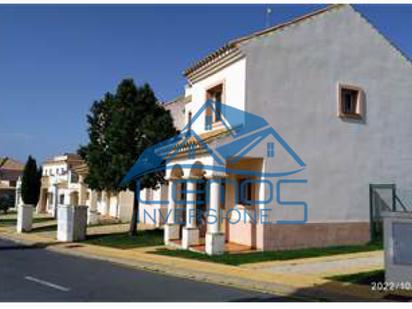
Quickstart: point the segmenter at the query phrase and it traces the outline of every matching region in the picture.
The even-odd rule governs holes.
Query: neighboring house
[[[163,103],[162,105],[166,110],[170,111],[171,117],[172,115],[174,125],[177,130],[180,131],[182,130],[186,123],[185,117],[186,117],[185,105],[191,99],[183,95],[178,97],[173,100]]]
[[[91,224],[98,223],[101,217],[110,217],[118,219],[122,221],[129,221],[131,217],[133,202],[133,193],[126,191],[119,194],[111,194],[104,191],[99,192],[89,189],[85,183],[84,180],[88,172],[87,166],[78,154],[66,154],[57,156],[50,160],[45,161],[43,165],[43,171],[42,184],[40,198],[37,208],[37,212],[46,212],[55,216],[57,211],[57,207],[61,204],[82,205],[88,206],[88,222]]]
[[[18,179],[22,174],[24,167],[24,165],[17,161],[7,157],[0,158],[0,198],[6,196],[10,196],[13,202],[10,208],[18,206],[16,204],[18,201],[18,195],[16,191],[16,187]]]
[[[101,191],[91,190],[84,181],[89,171],[86,163],[84,163],[75,167],[74,170],[79,176],[80,188],[79,192],[80,200],[80,205],[84,205],[88,206],[88,220],[89,224],[94,224],[100,222],[106,221],[106,219],[114,218],[124,222],[130,221],[132,215],[133,205],[134,193],[129,191],[122,191],[118,193],[109,193],[105,191]]]
[[[74,170],[75,167],[84,163],[78,154],[67,153],[66,154],[57,156],[44,162],[42,167],[43,171],[42,181],[39,201],[37,206],[37,210],[40,214],[46,212],[55,216],[56,216],[58,204],[69,204],[78,205],[80,200],[79,193],[80,186],[79,179],[79,175]]]
[[[210,254],[220,254],[224,249],[224,243],[235,243],[262,250],[269,250],[367,243],[371,238],[370,184],[395,184],[399,189],[412,187],[412,174],[408,172],[412,163],[412,121],[412,67],[411,62],[350,5],[333,5],[326,8],[277,26],[232,41],[187,69],[184,73],[188,81],[186,89],[185,120],[188,139],[181,138],[174,141],[176,147],[167,148],[166,177],[169,181],[168,192],[168,210],[174,212],[177,202],[170,199],[174,187],[185,186],[187,193],[180,196],[187,222],[179,222],[171,215],[165,227],[165,242],[185,248],[204,250]],[[269,217],[271,225],[251,221],[230,225],[228,216],[217,222],[191,221],[187,214],[199,211],[194,201],[205,200],[195,181],[204,178],[217,180],[206,189],[210,209],[229,211],[236,208],[244,214],[252,210],[263,213],[264,208],[253,200],[265,201],[275,193],[263,182],[269,178],[274,179],[277,187],[290,181],[296,184],[283,190],[281,196],[275,196]],[[156,163],[149,164],[142,157],[129,172],[124,181],[128,181],[143,171],[154,170]],[[236,125],[226,120],[241,110],[254,120],[240,120],[239,126],[246,129],[237,131]],[[236,197],[236,189],[244,186],[247,203]],[[156,152],[148,152],[145,158],[156,158]],[[232,181],[222,186],[217,181],[222,179]],[[251,179],[261,181],[257,185]],[[245,171],[253,172],[250,177]],[[159,156],[158,163],[164,160]]]

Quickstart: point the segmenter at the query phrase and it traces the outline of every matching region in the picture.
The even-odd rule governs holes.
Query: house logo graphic
[[[139,178],[147,174],[164,171],[169,175],[178,163],[179,168],[188,170],[199,169],[213,175],[225,175],[219,178],[219,182],[231,185],[236,188],[233,201],[233,205],[242,204],[258,210],[260,214],[255,219],[263,213],[272,211],[274,207],[285,207],[298,206],[290,209],[297,209],[300,217],[286,220],[279,218],[275,220],[266,220],[268,216],[264,216],[265,222],[260,223],[295,224],[302,224],[307,222],[308,214],[308,204],[301,199],[283,200],[282,193],[285,187],[290,191],[291,186],[301,186],[307,184],[307,179],[299,176],[307,169],[305,163],[280,135],[263,117],[243,111],[229,105],[207,100],[191,119],[178,135],[146,149],[130,169],[122,181],[121,186],[136,179],[136,192],[140,192]],[[205,204],[204,210],[208,212],[209,188],[213,179],[203,178],[199,179],[179,179],[174,182],[182,185],[172,188],[174,194],[163,200],[146,200],[138,194],[136,195],[140,202],[154,205],[159,204],[168,205],[170,197],[177,200],[173,201],[184,209],[188,202],[177,197],[183,194],[194,193],[205,195],[204,199],[193,203]],[[204,181],[202,188],[193,193],[185,189],[185,184],[189,181],[195,181],[198,185]],[[223,184],[220,202],[224,203],[226,191]],[[249,162],[260,162],[260,168],[251,168]],[[253,196],[251,187],[255,187]],[[233,174],[237,177],[226,177]],[[225,218],[225,213],[220,215]]]

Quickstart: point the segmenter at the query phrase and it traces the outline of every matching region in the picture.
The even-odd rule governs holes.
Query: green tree
[[[35,159],[29,156],[23,171],[21,190],[22,198],[25,204],[30,204],[36,206],[39,200],[40,193],[42,172],[41,168],[37,168],[37,164]]]
[[[177,132],[173,125],[173,120],[169,112],[160,105],[151,87],[147,84],[137,87],[132,79],[125,79],[119,85],[114,95],[107,94],[105,99],[94,104],[88,117],[90,143],[81,148],[79,152],[88,164],[89,168],[89,176],[84,180],[93,189],[107,190],[109,192],[118,192],[127,188],[119,188],[119,183],[133,164],[143,152],[147,148],[175,135]],[[164,182],[164,172],[149,175],[139,178],[140,189],[149,188],[156,188],[159,184]],[[130,235],[136,235],[139,204],[137,195],[135,197],[132,217],[130,224]],[[136,195],[136,181],[128,185],[129,190],[134,190]]]
[[[103,99],[94,102],[87,117],[89,142],[86,146],[81,146],[78,152],[88,165],[89,172],[85,179],[85,181],[91,189],[99,191],[110,189],[111,191],[116,185],[115,180],[111,177],[112,167],[112,156],[106,137],[108,128],[111,124],[113,105],[114,107],[114,96],[110,93],[106,93]]]
[[[2,177],[2,169],[3,165],[7,162],[8,158],[6,157],[2,158],[0,158],[0,177]]]

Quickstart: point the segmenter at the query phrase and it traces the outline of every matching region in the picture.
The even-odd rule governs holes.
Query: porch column
[[[209,180],[210,187],[209,185],[210,194],[209,209],[210,214],[207,221],[208,223],[206,236],[205,243],[205,250],[208,255],[216,255],[223,254],[224,250],[224,246],[225,240],[224,234],[220,232],[219,228],[220,222],[220,207],[219,207],[221,200],[221,178],[213,178]]]
[[[98,222],[97,202],[97,193],[95,190],[91,190],[89,191],[90,195],[90,205],[88,209],[88,213],[87,224],[90,225],[97,224]]]
[[[199,244],[199,230],[196,226],[196,186],[197,180],[192,178],[193,179],[187,179],[186,184],[186,225],[183,229],[182,242],[182,247],[187,250],[190,246]]]
[[[106,191],[102,191],[102,200],[101,198],[103,205],[103,214],[108,216],[109,215],[110,205],[110,200],[109,195]]]
[[[180,225],[176,221],[176,205],[175,201],[176,193],[176,187],[177,183],[176,183],[175,179],[170,178],[168,188],[168,207],[166,217],[167,217],[167,221],[164,227],[164,242],[166,245],[170,243],[171,240],[175,240],[180,238]]]
[[[57,212],[59,201],[59,192],[57,184],[53,184],[53,196],[52,209],[52,213],[55,218],[57,218]]]
[[[85,183],[84,182],[84,177],[81,175],[79,175],[79,205],[83,205],[82,206],[86,205],[86,198],[87,188]]]

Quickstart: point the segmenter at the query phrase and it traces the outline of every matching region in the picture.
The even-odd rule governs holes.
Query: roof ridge
[[[349,4],[332,4],[325,7],[294,18],[286,22],[274,25],[265,29],[252,33],[248,35],[237,38],[229,41],[221,47],[214,51],[215,52],[210,53],[183,71],[183,74],[187,76],[188,75],[209,62],[210,60],[214,59],[225,52],[234,48],[237,48],[238,44],[242,43],[253,38],[255,38],[268,33],[276,31],[318,15],[331,11],[331,10],[347,6],[352,6]]]
[[[288,21],[274,25],[270,27],[253,33],[231,41],[230,40],[229,44],[238,44],[242,42],[246,41],[252,38],[258,37],[265,34],[275,31],[300,22],[312,17],[328,12],[334,9],[346,6],[352,6],[349,4],[332,4],[325,7],[308,13],[294,18]]]

